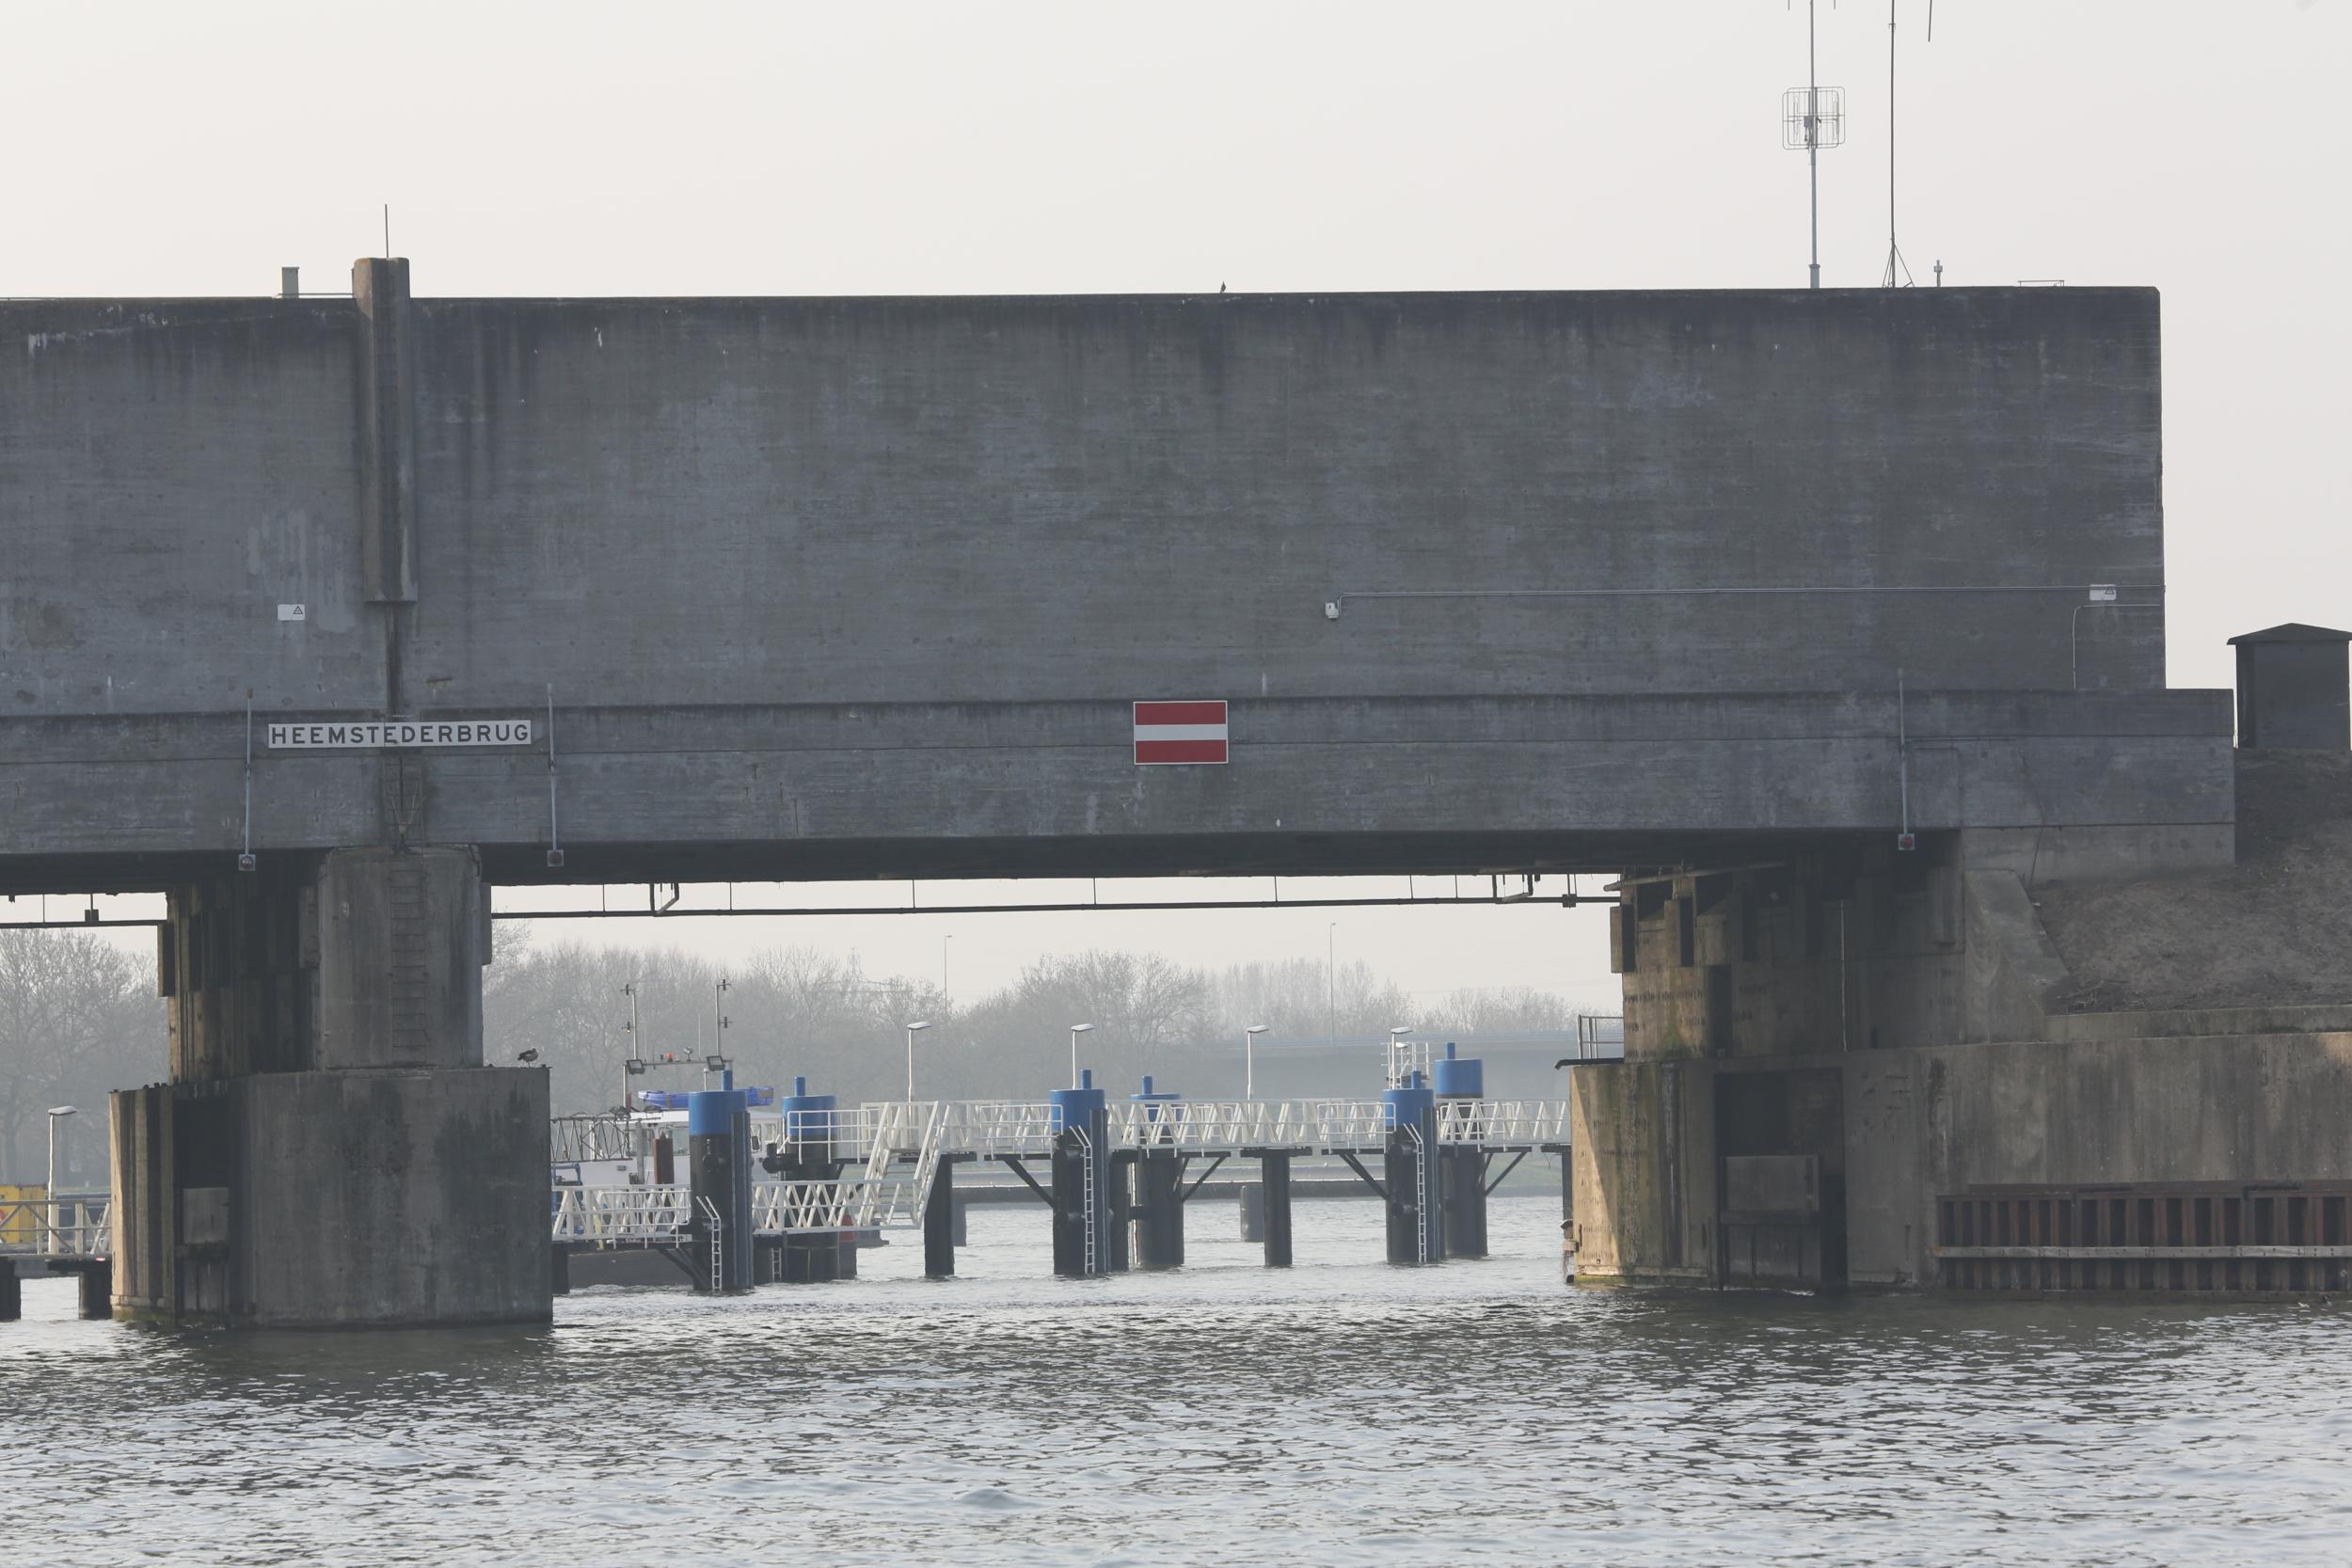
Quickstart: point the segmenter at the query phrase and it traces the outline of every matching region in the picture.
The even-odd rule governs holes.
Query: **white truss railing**
[[[0,1200],[0,1256],[68,1259],[108,1257],[113,1251],[110,1196],[61,1194],[56,1198]]]
[[[1375,1101],[1159,1101],[1122,1102],[1110,1107],[1111,1138],[1114,1148],[1175,1149],[1182,1152],[1232,1153],[1253,1148],[1368,1148],[1380,1147],[1391,1124],[1388,1106]]]
[[[946,1105],[943,1133],[946,1148],[985,1157],[1004,1155],[1043,1155],[1051,1152],[1055,1135],[1062,1129],[1058,1108],[1048,1102],[963,1101]]]
[[[1441,1101],[1438,1102],[1439,1144],[1499,1147],[1522,1146],[1565,1140],[1569,1105],[1564,1101]]]
[[[789,1147],[848,1166],[838,1179],[757,1182],[753,1189],[753,1231],[765,1234],[921,1227],[930,1188],[943,1152],[1043,1158],[1062,1130],[1057,1108],[1045,1101],[915,1101],[794,1114],[783,1129]],[[1109,1148],[1234,1155],[1248,1148],[1371,1151],[1382,1148],[1395,1124],[1385,1101],[1327,1100],[1287,1101],[1120,1101],[1107,1107]],[[688,1187],[555,1188],[554,1236],[558,1242],[592,1245],[674,1244],[686,1234],[693,1210]],[[1565,1101],[1441,1101],[1438,1102],[1438,1144],[1493,1148],[1526,1147],[1565,1137]]]
[[[683,1185],[634,1187],[560,1187],[555,1190],[553,1235],[556,1242],[596,1245],[665,1244],[676,1242],[690,1231],[692,1211],[690,1189]]]

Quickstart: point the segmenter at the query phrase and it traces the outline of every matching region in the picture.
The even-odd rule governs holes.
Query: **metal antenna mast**
[[[1809,288],[1820,289],[1819,229],[1818,136],[1808,133],[1807,142],[1810,194],[1810,245]],[[1815,30],[1815,0],[1808,0],[1808,93],[1807,113],[1808,132],[1818,125],[1819,109]]]
[[[1899,0],[1889,0],[1889,253],[1882,281],[1883,288],[1912,287],[1914,280],[1901,256],[1896,238],[1896,130],[1895,108],[1896,48],[1896,15]],[[1930,24],[1931,37],[1931,4]]]
[[[1811,202],[1811,239],[1809,287],[1818,290],[1820,286],[1819,253],[1819,203],[1818,151],[1824,147],[1837,147],[1844,139],[1843,88],[1820,87],[1816,78],[1814,23],[1817,0],[1808,0],[1808,85],[1804,88],[1792,88],[1783,94],[1783,148],[1807,150]]]

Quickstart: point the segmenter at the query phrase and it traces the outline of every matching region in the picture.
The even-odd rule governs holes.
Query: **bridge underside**
[[[680,882],[768,882],[1199,877],[1486,876],[1528,873],[1622,874],[1783,857],[1834,840],[1871,836],[1853,830],[1845,833],[1657,832],[1266,834],[1203,840],[1184,837],[1075,840],[982,839],[964,841],[854,840],[814,844],[772,841],[566,845],[562,867],[548,866],[544,845],[479,847],[484,879],[500,886],[618,885]],[[219,875],[220,854],[175,854],[30,858],[6,863],[0,892],[21,895],[162,892]],[[310,859],[315,851],[272,851]]]

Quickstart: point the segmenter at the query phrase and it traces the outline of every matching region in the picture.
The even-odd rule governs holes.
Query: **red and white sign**
[[[1228,723],[1226,701],[1142,701],[1134,704],[1134,759],[1136,766],[1221,764],[1228,763]]]

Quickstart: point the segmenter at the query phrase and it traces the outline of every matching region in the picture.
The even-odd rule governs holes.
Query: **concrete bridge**
[[[2228,862],[2233,820],[2230,694],[2165,689],[2157,296],[2142,289],[790,300],[413,299],[405,260],[366,260],[346,298],[13,301],[0,317],[0,892],[167,891],[160,971],[172,1016],[170,1084],[117,1099],[117,1307],[126,1314],[288,1323],[482,1321],[547,1314],[544,1078],[480,1064],[488,883],[1073,874],[1579,870],[1623,873],[1629,1056],[1816,1042],[1930,1045],[2001,1034],[2018,873],[2094,877]],[[1226,703],[1228,763],[1137,766],[1134,703]]]

